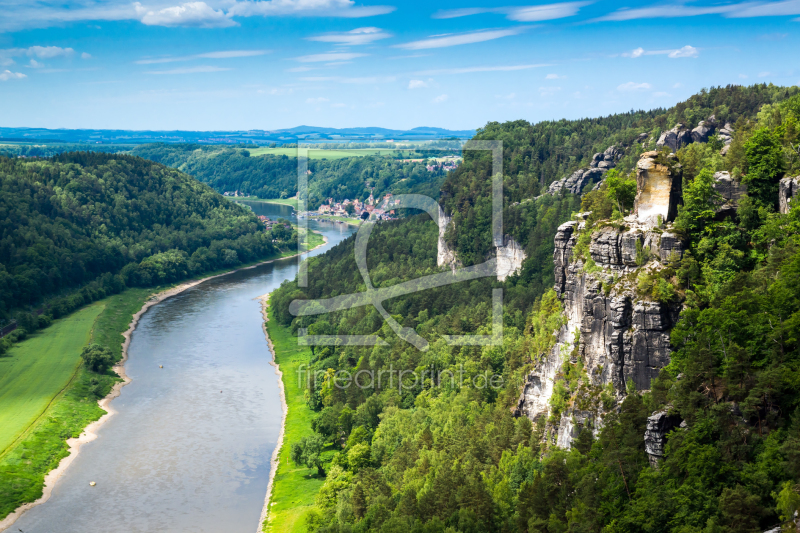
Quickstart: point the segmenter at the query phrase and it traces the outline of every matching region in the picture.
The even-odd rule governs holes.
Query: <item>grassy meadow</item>
[[[306,364],[311,360],[311,350],[305,346],[298,346],[296,338],[289,328],[281,327],[272,317],[271,307],[268,314],[267,330],[275,349],[275,360],[280,366],[288,410],[285,423],[283,444],[279,454],[279,462],[274,480],[270,503],[270,509],[267,519],[263,525],[263,531],[270,533],[300,533],[306,530],[305,515],[312,507],[317,493],[324,482],[324,478],[319,477],[315,468],[308,468],[296,465],[290,461],[291,443],[298,441],[303,437],[312,435],[311,420],[316,414],[306,405],[302,384],[298,377],[301,365]],[[329,462],[334,452],[330,450],[323,454],[325,462]]]
[[[153,291],[149,289],[130,289],[94,303],[56,321],[49,327],[16,344],[0,362],[0,438],[3,444],[0,453],[0,520],[24,503],[36,500],[41,496],[45,474],[56,467],[68,453],[67,438],[79,436],[86,426],[105,414],[96,401],[106,395],[119,379],[111,370],[102,375],[87,371],[80,363],[80,351],[87,342],[106,344],[117,357],[121,357],[122,332],[127,330],[133,314],[137,312]]]

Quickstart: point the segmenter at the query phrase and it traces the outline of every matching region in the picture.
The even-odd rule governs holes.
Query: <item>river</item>
[[[82,446],[78,456],[58,482],[49,501],[26,512],[8,531],[31,533],[143,533],[164,532],[251,533],[256,532],[268,484],[271,456],[280,431],[281,407],[277,377],[270,363],[272,357],[262,331],[260,306],[256,298],[277,288],[284,280],[296,277],[297,258],[291,258],[211,279],[153,306],[143,315],[131,339],[125,371],[132,380],[111,404],[118,413],[99,428],[97,439]],[[309,221],[309,228],[325,234],[329,244],[310,253],[316,256],[355,232],[355,227],[333,222]],[[289,207],[249,202],[256,214],[294,219]]]

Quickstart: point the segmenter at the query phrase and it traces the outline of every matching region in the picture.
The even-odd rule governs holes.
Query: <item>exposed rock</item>
[[[746,184],[737,179],[732,178],[729,172],[725,171],[721,171],[714,174],[714,189],[721,197],[716,210],[717,216],[720,218],[735,215],[737,209],[741,198],[747,191]]]
[[[682,198],[682,181],[678,166],[671,167],[655,162],[659,152],[651,151],[642,154],[637,165],[637,193],[634,208],[638,221],[651,227],[657,225],[659,216],[662,222],[672,221],[677,215],[677,207]]]
[[[734,130],[730,123],[726,123],[723,127],[719,129],[717,133],[719,138],[726,146],[730,144],[733,140]]]
[[[504,281],[509,276],[517,273],[521,270],[523,262],[527,257],[519,243],[509,236],[505,236],[502,248],[497,246],[497,277],[498,281]]]
[[[797,202],[798,193],[800,193],[800,176],[792,177],[788,177],[781,179],[779,185],[779,205],[780,213],[785,214],[789,212],[793,204],[792,201]]]
[[[704,143],[708,142],[710,136],[714,133],[715,129],[715,121],[711,121],[713,120],[713,114],[708,121],[701,121],[696,128],[693,129],[691,133],[692,141],[695,142]]]
[[[455,252],[449,248],[444,238],[447,227],[451,220],[451,217],[447,217],[444,213],[440,211],[438,224],[439,226],[437,246],[437,266],[441,267],[448,266],[454,269],[459,265]]]
[[[580,169],[576,171],[571,175],[554,182],[548,187],[548,193],[554,195],[564,189],[573,194],[581,194],[584,188],[590,183],[598,182],[602,177],[607,168],[590,168],[586,169]]]
[[[555,238],[554,264],[555,268],[555,291],[563,303],[566,323],[556,334],[556,346],[546,354],[533,354],[537,364],[528,377],[515,412],[519,415],[524,414],[533,420],[549,414],[549,403],[557,376],[564,361],[574,355],[581,359],[592,386],[603,387],[611,383],[619,399],[624,395],[629,382],[638,390],[649,390],[651,381],[670,360],[669,331],[677,321],[680,309],[679,303],[658,303],[638,300],[634,290],[620,281],[608,291],[603,288],[614,278],[642,268],[635,262],[645,250],[653,258],[683,253],[683,243],[672,233],[661,234],[636,228],[625,230],[610,226],[600,229],[593,235],[589,250],[592,260],[604,270],[591,275],[585,272],[581,261],[573,261],[573,249],[585,222],[571,221],[560,226]],[[569,447],[572,440],[590,420],[595,432],[602,422],[602,412],[569,410],[563,414],[555,434],[555,442],[561,447]],[[578,344],[574,345],[576,330],[580,332]],[[660,268],[657,263],[651,263],[646,268]]]
[[[668,263],[677,261],[683,258],[683,255],[686,249],[686,245],[675,233],[665,232],[660,235],[659,258],[664,263]]]
[[[683,123],[679,123],[672,129],[662,133],[656,145],[659,148],[666,146],[670,148],[673,153],[678,151],[682,147],[689,144],[693,141],[691,132],[688,129]]]
[[[666,411],[660,411],[652,414],[647,420],[647,426],[644,436],[645,446],[645,450],[649,457],[651,465],[658,466],[658,461],[664,454],[664,449],[666,442],[666,437],[669,432],[677,428],[681,424],[681,420],[679,416],[671,415]]]

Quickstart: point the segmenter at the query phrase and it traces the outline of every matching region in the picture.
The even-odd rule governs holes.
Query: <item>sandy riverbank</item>
[[[275,362],[275,349],[267,330],[266,323],[269,319],[267,310],[270,294],[265,294],[257,299],[261,302],[261,310],[263,319],[262,328],[272,356],[272,360],[270,364],[275,367],[275,371],[278,378],[282,411],[281,427],[277,443],[272,454],[268,487],[258,526],[257,533],[263,532],[263,525],[268,515],[271,496],[279,460],[278,459],[284,438],[286,420],[288,413],[288,408],[280,365]]]
[[[124,368],[128,355],[128,349],[132,335],[140,319],[149,308],[169,298],[209,280],[277,261],[296,257],[301,254],[296,254],[289,256],[276,258],[200,279],[186,282],[155,294],[149,298],[138,312],[134,314],[127,330],[122,334],[125,340],[122,344],[122,358],[112,369],[122,378],[121,382],[116,383],[108,395],[98,401],[98,405],[107,412],[102,417],[88,425],[77,438],[71,438],[66,441],[69,448],[69,454],[60,461],[57,467],[45,476],[42,496],[37,500],[22,505],[0,522],[0,532],[7,530],[28,510],[47,501],[50,497],[57,482],[78,455],[82,445],[97,438],[97,430],[116,412],[111,405],[111,401],[120,395],[122,388],[130,382]],[[282,381],[279,374],[279,380],[285,421],[286,407]],[[326,245],[328,241],[327,237],[323,236],[323,243],[302,253],[306,253]],[[282,427],[277,450],[283,437],[283,422]],[[270,489],[274,473],[274,465],[270,475]],[[270,349],[274,353],[271,343],[267,337]],[[277,460],[277,456],[273,456],[273,463]]]

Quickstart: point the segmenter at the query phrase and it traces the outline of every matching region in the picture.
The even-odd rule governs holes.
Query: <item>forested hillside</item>
[[[314,415],[309,438],[288,443],[297,466],[308,465],[308,476],[325,476],[314,507],[304,518],[310,532],[588,532],[753,533],[783,525],[790,532],[800,501],[800,209],[795,205],[784,214],[778,212],[778,180],[800,173],[800,97],[796,88],[758,86],[711,89],[671,109],[576,121],[488,124],[475,138],[504,140],[505,217],[507,230],[524,245],[527,257],[521,272],[502,283],[490,278],[429,290],[384,302],[389,314],[431,342],[424,352],[397,338],[372,306],[316,316],[295,318],[289,311],[291,300],[326,298],[364,289],[353,255],[353,239],[310,261],[308,288],[287,281],[271,298],[272,313],[279,326],[312,334],[377,334],[387,341],[386,347],[316,346],[308,356],[313,375],[304,395]],[[684,171],[682,201],[676,221],[667,228],[685,242],[686,254],[630,281],[644,301],[674,303],[681,312],[670,341],[671,362],[646,389],[593,388],[577,349],[564,355],[549,408],[551,416],[534,420],[513,414],[525,377],[556,342],[555,334],[565,322],[562,300],[553,291],[553,240],[558,226],[579,211],[591,211],[572,257],[578,273],[598,271],[587,252],[593,235],[605,228],[623,228],[631,208],[628,172],[662,132],[681,120],[692,126],[712,114],[735,125],[735,135],[724,156],[717,141],[690,144],[673,155],[664,150],[656,157],[675,172]],[[469,154],[463,167],[446,177],[441,202],[455,224],[448,237],[463,263],[479,263],[491,254],[489,160]],[[367,252],[370,277],[377,288],[441,271],[436,267],[436,227],[425,215],[376,227]],[[625,147],[625,156],[597,190],[581,197],[563,192],[538,198],[546,184],[589,162],[612,143]],[[568,450],[557,446],[547,427],[583,398],[603,407],[603,424],[579,433]],[[503,347],[448,346],[442,335],[489,332],[492,288],[503,286],[505,299]],[[659,410],[684,423],[666,434],[665,454],[654,465],[644,447],[649,415]],[[393,369],[409,370],[402,383],[342,387],[335,376],[337,371],[385,373]],[[748,187],[733,211],[721,211],[714,175],[721,170]],[[499,387],[481,386],[479,376],[503,376]],[[599,286],[607,294],[620,279],[609,275]],[[639,265],[649,262],[647,248],[634,250]],[[458,377],[456,381],[438,378],[444,370]]]
[[[146,286],[172,282],[208,271],[236,265],[279,253],[272,234],[264,231],[263,226],[249,210],[226,199],[184,173],[138,157],[87,152],[61,154],[51,159],[28,160],[0,158],[0,315],[7,319],[12,311],[25,309],[58,295],[67,295],[49,303],[47,315],[58,317],[81,304],[129,286]],[[279,246],[292,246],[288,236]],[[68,292],[83,287],[79,293]]]
[[[134,148],[133,154],[176,168],[206,183],[219,192],[229,191],[261,198],[287,198],[297,194],[297,158],[284,155],[269,155],[251,156],[248,149],[188,144],[180,145],[150,144]],[[367,200],[370,193],[369,187],[374,187],[373,195],[377,198],[387,193],[403,193],[414,192],[437,197],[444,177],[442,170],[428,171],[423,162],[405,162],[379,156],[365,156],[336,159],[308,159],[309,208],[315,209],[331,196],[338,201],[349,199]]]

